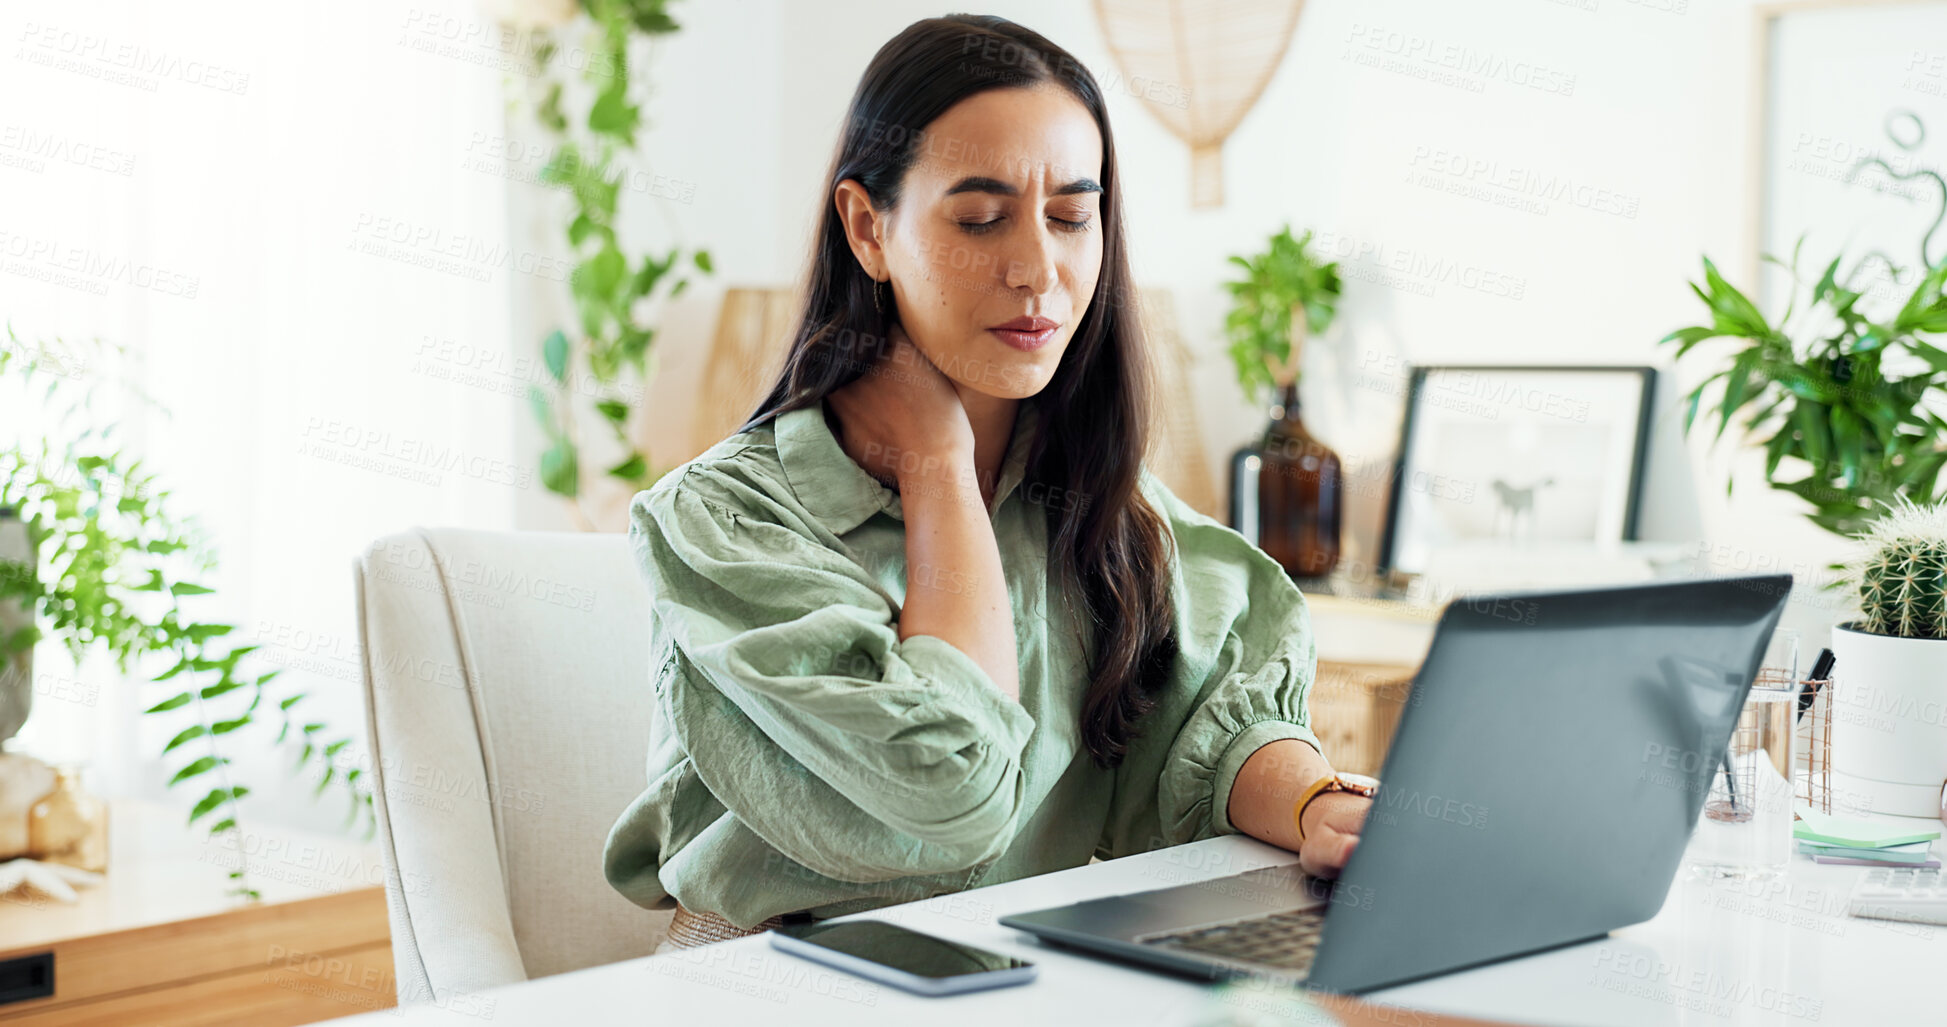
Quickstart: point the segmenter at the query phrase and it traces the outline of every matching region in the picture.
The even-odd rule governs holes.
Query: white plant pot
[[[1867,633],[1844,624],[1834,626],[1831,645],[1836,660],[1831,730],[1834,800],[1847,809],[1903,816],[1940,818],[1943,788],[1947,783],[1947,640],[1913,639]]]

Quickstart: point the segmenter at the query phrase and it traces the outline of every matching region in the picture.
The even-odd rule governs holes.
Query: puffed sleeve
[[[1310,725],[1308,695],[1316,673],[1316,650],[1304,598],[1284,568],[1234,530],[1190,508],[1145,469],[1143,489],[1169,522],[1177,547],[1173,584],[1180,649],[1175,675],[1118,773],[1115,801],[1099,854],[1106,858],[1238,832],[1227,816],[1229,796],[1240,767],[1262,745],[1289,737],[1323,750]]]
[[[1022,753],[1035,726],[1031,714],[999,690],[985,670],[953,645],[932,635],[900,639],[890,598],[856,561],[814,537],[800,510],[718,482],[710,470],[697,468],[636,497],[631,509],[631,542],[652,597],[654,624],[671,665],[658,675],[659,702],[706,786],[747,827],[781,853],[828,877],[857,882],[962,870],[999,857],[1015,834],[1023,801]]]

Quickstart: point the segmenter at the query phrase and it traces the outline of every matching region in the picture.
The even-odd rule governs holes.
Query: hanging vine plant
[[[537,66],[535,119],[552,137],[550,157],[538,176],[542,182],[565,193],[570,202],[562,230],[574,256],[568,284],[576,313],[574,324],[555,329],[541,340],[541,356],[549,383],[529,389],[530,408],[549,438],[540,460],[539,477],[547,489],[578,502],[585,486],[582,468],[587,449],[579,429],[582,400],[588,400],[624,455],[600,471],[636,491],[650,486],[661,476],[629,432],[649,380],[656,330],[642,315],[652,301],[673,299],[688,288],[691,272],[713,273],[708,250],[673,247],[661,252],[631,252],[620,237],[628,157],[635,153],[643,116],[630,50],[636,39],[672,34],[680,28],[665,10],[670,0],[580,0],[588,22],[560,20],[572,11],[558,1],[531,12],[525,23],[539,35],[533,51]],[[581,41],[568,50],[562,38],[572,33]],[[592,523],[576,502],[575,510],[586,525]],[[577,73],[586,90],[571,87]]]

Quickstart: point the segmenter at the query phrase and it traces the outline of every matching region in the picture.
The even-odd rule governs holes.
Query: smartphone
[[[862,977],[922,995],[939,996],[1027,983],[1035,978],[1039,968],[1032,962],[911,930],[885,921],[865,919],[828,923],[785,924],[769,931],[772,947]]]

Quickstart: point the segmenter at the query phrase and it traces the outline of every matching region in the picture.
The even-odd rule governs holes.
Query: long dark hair
[[[1099,767],[1118,767],[1145,714],[1153,708],[1179,651],[1169,569],[1176,551],[1165,520],[1137,488],[1153,403],[1148,356],[1128,267],[1115,147],[1099,86],[1083,64],[1039,34],[1001,17],[952,14],[916,22],[885,44],[867,67],[850,104],[849,119],[825,183],[821,221],[803,290],[804,305],[786,361],[769,393],[740,432],[788,410],[809,407],[865,372],[878,345],[887,339],[893,312],[874,305],[875,281],[858,265],[832,200],[838,182],[856,179],[882,213],[897,206],[906,172],[917,161],[925,127],[960,100],[984,90],[1059,83],[1088,108],[1099,129],[1103,146],[1102,195],[1103,264],[1094,296],[1048,386],[1023,402],[1036,404],[1040,427],[1028,448],[1026,479],[1063,498],[1046,504],[1051,565],[1060,569],[1065,595],[1081,594],[1093,637],[1077,639],[1089,655],[1090,679],[1079,720],[1084,743]]]

